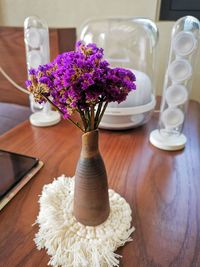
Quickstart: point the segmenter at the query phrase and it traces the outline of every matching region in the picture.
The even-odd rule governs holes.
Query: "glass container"
[[[154,109],[155,105],[154,75],[156,46],[158,39],[158,30],[154,22],[148,19],[139,17],[137,18],[112,18],[91,20],[83,25],[80,31],[80,39],[86,43],[95,43],[104,49],[104,58],[110,63],[111,67],[121,67],[129,69],[136,75],[136,83],[137,89],[130,93],[125,101],[119,104],[116,102],[109,103],[104,115],[100,124],[100,128],[113,129],[124,129],[136,127],[143,124],[148,121]]]
[[[30,16],[25,19],[24,24],[24,40],[25,44],[26,52],[27,72],[32,68],[36,69],[41,65],[47,64],[50,60],[49,37],[48,25],[47,25],[46,21],[42,19],[35,16]],[[30,94],[30,104],[32,112],[35,112],[30,117],[30,121],[32,125],[43,127],[53,125],[60,121],[60,116],[58,112],[52,111],[49,103],[39,104],[35,102],[32,94]]]
[[[40,65],[48,63],[50,61],[49,48],[49,38],[48,27],[47,22],[35,16],[30,16],[25,19],[24,24],[24,37],[26,53],[27,71],[32,68],[36,68]],[[30,95],[30,103],[32,112],[36,112],[39,111],[43,109],[43,105],[35,102],[32,95]]]
[[[177,150],[183,148],[186,142],[186,138],[182,133],[186,115],[190,92],[192,88],[192,83],[193,73],[195,69],[196,58],[198,58],[198,53],[200,26],[199,20],[197,18],[190,16],[186,16],[181,18],[174,24],[171,35],[171,43],[168,66],[166,71],[163,89],[163,94],[161,104],[159,121],[157,130],[151,133],[150,140],[154,145],[162,149],[171,150]]]

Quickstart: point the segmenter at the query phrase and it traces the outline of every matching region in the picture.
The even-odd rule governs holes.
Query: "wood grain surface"
[[[189,111],[184,131],[188,140],[185,150],[177,152],[162,151],[152,146],[148,140],[150,131],[157,127],[157,113],[147,125],[136,129],[124,131],[100,131],[100,149],[105,162],[108,174],[109,186],[118,192],[129,202],[132,209],[133,219],[132,223],[136,227],[136,231],[132,234],[133,241],[116,251],[123,256],[120,266],[129,267],[155,267],[159,266],[182,267],[200,267],[200,138],[200,104],[192,101],[189,107]],[[41,192],[43,185],[52,182],[53,178],[63,174],[73,176],[80,151],[81,133],[65,120],[56,126],[47,128],[36,128],[26,122],[7,133],[0,138],[0,148],[38,157],[45,163],[43,168],[16,196],[0,213],[0,267],[36,267],[47,266],[49,258],[44,250],[38,252],[33,241],[34,236],[38,229],[37,225],[32,226],[38,213],[38,196]]]

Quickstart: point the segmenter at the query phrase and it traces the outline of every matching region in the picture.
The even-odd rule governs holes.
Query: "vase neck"
[[[98,130],[94,130],[86,133],[82,135],[82,147],[81,156],[87,158],[89,158],[93,156],[98,153],[99,153],[98,146],[98,137],[99,133]]]

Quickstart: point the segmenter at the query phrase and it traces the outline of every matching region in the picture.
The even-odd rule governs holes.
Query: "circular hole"
[[[27,30],[25,35],[27,44],[33,48],[39,48],[41,44],[41,41],[40,34],[37,29],[33,28],[31,28]]]
[[[173,42],[172,43],[173,48],[176,54],[182,56],[188,55],[193,52],[193,51],[196,47],[196,40],[193,34],[189,32],[179,32],[174,38]]]
[[[166,128],[174,128],[180,126],[184,121],[184,115],[182,111],[180,109],[176,108],[168,108],[162,113],[161,117],[162,121]]]
[[[42,64],[42,57],[39,51],[33,50],[34,51],[30,51],[28,54],[28,63],[30,68],[36,68],[40,65]]]
[[[172,81],[176,82],[180,82],[185,80],[189,78],[191,76],[192,72],[192,68],[188,61],[187,60],[179,59],[174,61],[169,65],[168,72],[170,77]]]
[[[186,88],[184,86],[180,85],[172,85],[166,89],[165,96],[167,102],[169,106],[175,106],[183,104],[187,101],[188,97],[188,93]]]

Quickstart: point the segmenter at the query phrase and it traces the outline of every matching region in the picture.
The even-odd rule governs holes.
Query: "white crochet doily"
[[[134,227],[131,227],[131,210],[129,204],[119,194],[112,190],[109,190],[110,208],[110,214],[107,220],[102,224],[95,227],[91,226],[85,226],[78,222],[73,215],[73,204],[74,182],[74,178],[67,177],[63,176],[59,177],[50,184],[44,186],[39,200],[40,206],[40,211],[36,222],[39,226],[39,230],[34,240],[38,249],[45,248],[50,256],[49,265],[55,266],[74,267],[108,267],[119,266],[119,258],[122,257],[114,252],[117,248],[124,245],[127,241],[131,241],[130,235],[134,231]]]

